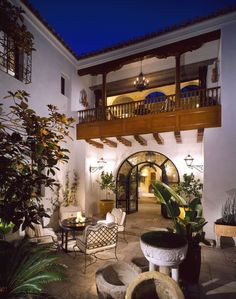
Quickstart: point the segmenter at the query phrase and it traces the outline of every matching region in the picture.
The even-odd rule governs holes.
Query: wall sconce
[[[89,171],[92,173],[96,172],[98,170],[104,169],[103,168],[105,164],[107,162],[102,159],[104,158],[102,158],[97,161],[97,165],[95,166],[91,166],[89,167]]]
[[[203,165],[193,165],[194,158],[189,154],[188,154],[184,160],[185,160],[186,164],[189,168],[193,169],[193,168],[199,171],[199,172],[203,172]]]

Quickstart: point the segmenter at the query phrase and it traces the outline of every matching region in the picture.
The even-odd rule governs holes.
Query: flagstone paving
[[[200,280],[199,285],[192,285],[185,289],[186,299],[236,299],[236,247],[231,246],[221,249],[210,247],[202,246],[202,260]],[[83,274],[84,264],[84,256],[79,254],[59,252],[61,261],[68,267],[68,281],[51,284],[48,288],[48,292],[56,298],[67,299],[93,299],[97,298],[95,275],[97,268],[103,265],[105,261],[99,260],[95,263],[87,268],[86,274]],[[140,204],[138,213],[134,213],[127,216],[126,233],[128,244],[122,240],[119,240],[117,248],[117,255],[119,260],[130,262],[133,258],[143,257],[139,244],[139,236],[146,231],[157,230],[171,225],[171,220],[164,219],[160,213],[160,206],[149,199],[148,203],[144,203]],[[99,257],[104,258],[110,258],[114,257],[114,251],[99,253]]]

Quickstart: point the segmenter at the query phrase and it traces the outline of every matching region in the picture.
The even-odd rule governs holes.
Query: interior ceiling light
[[[142,59],[141,62],[141,71],[139,75],[135,80],[134,82],[134,86],[135,86],[137,90],[141,91],[145,89],[149,84],[149,80],[147,79],[146,78],[143,74],[142,69]]]

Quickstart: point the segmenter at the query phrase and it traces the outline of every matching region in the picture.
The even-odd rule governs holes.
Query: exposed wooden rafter
[[[85,141],[91,145],[97,148],[103,148],[104,147],[103,144],[100,143],[90,139],[86,139]]]
[[[202,129],[198,129],[197,134],[197,143],[201,143],[203,140],[204,132],[204,128],[200,128]]]
[[[160,135],[159,133],[153,133],[153,136],[157,143],[161,145],[165,144],[164,143],[164,140]]]
[[[180,131],[175,131],[174,133],[176,141],[176,143],[182,143],[182,140]]]
[[[142,136],[138,135],[134,135],[134,138],[140,145],[147,146],[147,142]]]
[[[116,148],[117,147],[117,143],[109,139],[105,138],[100,138],[101,141],[105,144],[113,148]]]
[[[132,142],[123,137],[116,137],[117,140],[124,145],[130,147],[132,146]]]
[[[169,85],[174,84],[175,80],[175,68],[170,68],[168,69],[162,70],[146,74],[149,80],[149,88],[159,87],[165,85]],[[106,86],[107,96],[111,96],[115,95],[120,94],[136,91],[133,82],[135,78],[133,77],[132,77],[110,82],[107,82]],[[207,66],[212,64],[216,59],[209,59],[202,61],[186,65],[181,65],[180,69],[181,77],[181,81],[189,81],[197,79],[199,76],[199,67]],[[97,93],[97,90],[102,90],[102,84],[94,85],[89,88],[93,91]]]
[[[96,75],[105,73],[109,73],[109,72],[117,69],[126,64],[132,63],[138,61],[142,58],[148,58],[155,57],[164,58],[170,56],[174,56],[178,53],[181,54],[201,47],[204,43],[215,40],[220,38],[220,30],[215,30],[217,31],[210,32],[183,40],[170,44],[144,51],[140,53],[131,54],[131,55],[106,62],[104,63],[98,64],[78,70],[78,75],[82,76],[88,74],[92,75]]]

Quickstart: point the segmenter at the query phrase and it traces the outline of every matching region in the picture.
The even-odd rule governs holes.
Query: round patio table
[[[70,218],[69,218],[62,220],[60,224],[62,241],[62,248],[66,251],[64,252],[68,252],[68,233],[71,232],[72,232],[73,239],[75,239],[75,233],[78,232],[83,232],[86,227],[86,226],[95,224],[93,223],[93,218],[84,218],[86,219],[82,222],[76,222],[76,218],[74,217]]]

